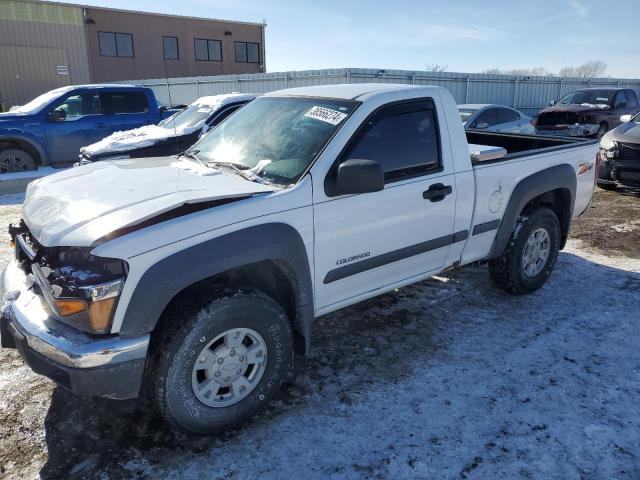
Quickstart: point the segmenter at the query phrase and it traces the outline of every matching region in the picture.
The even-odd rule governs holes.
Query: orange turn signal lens
[[[56,305],[59,315],[66,317],[85,311],[87,307],[86,303],[80,300],[74,300],[67,299],[63,300],[55,300]]]

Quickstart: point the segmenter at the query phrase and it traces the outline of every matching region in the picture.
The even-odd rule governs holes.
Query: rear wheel
[[[34,158],[26,151],[19,149],[6,149],[0,151],[0,173],[7,173],[36,170],[37,164]]]
[[[555,265],[559,251],[561,239],[561,231],[558,219],[554,212],[547,208],[540,208],[520,218],[512,238],[507,248],[500,257],[489,262],[489,270],[492,280],[499,286],[508,292],[517,295],[530,293],[540,288],[548,279]]]
[[[258,292],[226,294],[215,300],[202,303],[167,319],[166,327],[159,341],[154,347],[148,373],[152,399],[157,409],[170,425],[186,432],[198,434],[213,434],[237,426],[262,410],[278,391],[292,364],[292,332],[286,315],[277,302]]]

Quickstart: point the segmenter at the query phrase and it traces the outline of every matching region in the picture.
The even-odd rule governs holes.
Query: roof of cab
[[[346,99],[356,99],[364,95],[369,94],[381,93],[391,91],[424,89],[431,88],[440,88],[429,86],[430,87],[405,84],[377,83],[358,83],[354,84],[344,84],[322,85],[292,88],[280,90],[266,94],[265,96],[297,96],[316,97]]]

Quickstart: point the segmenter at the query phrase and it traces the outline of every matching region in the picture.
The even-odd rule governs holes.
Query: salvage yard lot
[[[31,372],[13,350],[0,352],[0,477],[13,478],[161,478],[431,478],[640,479],[640,335],[638,331],[640,304],[640,195],[597,191],[592,208],[574,224],[572,237],[549,282],[537,294],[513,298],[490,284],[486,267],[468,267],[362,303],[317,320],[312,354],[296,358],[295,375],[270,410],[240,429],[219,437],[191,438],[170,432],[142,401],[121,402],[76,397]],[[0,229],[19,218],[20,195],[0,200]],[[5,241],[0,248],[2,267],[11,258],[11,250]]]

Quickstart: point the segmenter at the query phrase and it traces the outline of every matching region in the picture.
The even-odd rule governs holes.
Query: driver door
[[[315,264],[316,304],[319,309],[329,310],[338,303],[386,289],[390,285],[443,268],[454,239],[454,227],[456,188],[452,165],[442,161],[442,150],[437,131],[435,106],[429,99],[385,106],[365,121],[335,165],[350,159],[365,159],[380,162],[385,178],[384,190],[369,193],[335,196],[314,202]],[[435,195],[437,189],[442,195]]]
[[[80,148],[87,145],[97,142],[109,134],[110,130],[102,111],[101,99],[99,93],[75,93],[64,98],[50,113],[46,125],[46,131],[47,141],[51,163],[60,163],[77,161]]]

